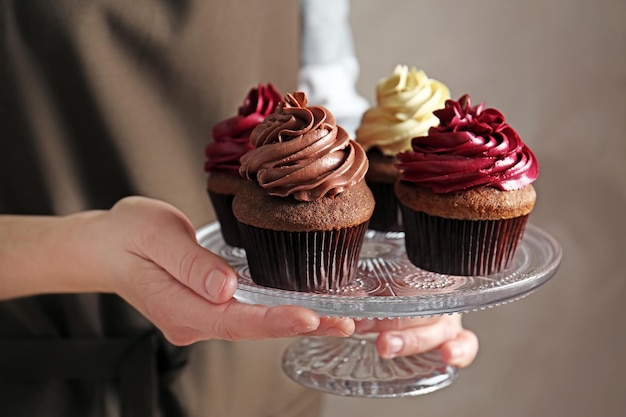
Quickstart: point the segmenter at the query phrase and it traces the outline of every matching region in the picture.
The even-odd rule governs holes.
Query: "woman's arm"
[[[146,198],[132,197],[121,200],[111,210],[83,212],[62,217],[44,216],[0,216],[0,299],[50,293],[108,292],[118,294],[156,325],[172,343],[182,345],[209,339],[237,340],[288,337],[307,334],[345,337],[355,330],[354,320],[322,317],[310,310],[295,306],[270,307],[240,303],[233,298],[237,283],[235,272],[223,259],[203,248],[197,243],[192,225],[180,211],[168,204]],[[446,362],[460,366],[468,366],[474,359],[478,350],[478,341],[474,333],[462,327],[460,314],[427,319],[363,320],[358,323],[358,332],[378,332],[377,349],[383,357],[410,355],[439,347]]]
[[[111,210],[83,212],[63,217],[0,216],[0,299],[50,293],[110,292],[118,294],[154,323],[172,343],[182,345],[215,338],[230,340],[256,339],[294,336],[304,334],[346,336],[354,332],[354,321],[347,319],[321,318],[311,310],[295,306],[270,307],[238,303],[233,297],[237,283],[236,274],[226,262],[197,243],[192,225],[179,210],[163,202],[139,197],[130,197],[120,201]]]
[[[48,293],[102,292],[113,292],[113,288],[99,274],[93,273],[97,267],[93,258],[98,254],[92,252],[97,246],[94,241],[99,237],[90,235],[94,230],[93,224],[102,220],[106,213],[102,211],[89,211],[62,217],[50,216],[27,216],[5,215],[0,216],[0,299],[5,299],[24,296]]]

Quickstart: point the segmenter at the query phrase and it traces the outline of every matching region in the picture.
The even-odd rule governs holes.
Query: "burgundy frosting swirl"
[[[286,197],[290,195],[300,201],[313,201],[325,197],[334,197],[363,179],[368,167],[368,161],[365,153],[359,144],[350,139],[346,131],[337,125],[333,115],[325,108],[321,106],[307,107],[307,99],[305,93],[297,92],[288,95],[283,103],[259,125],[253,130],[250,140],[256,148],[242,156],[240,172],[242,177],[256,181],[272,196]]]
[[[206,172],[225,172],[239,177],[240,157],[253,148],[249,138],[252,131],[267,115],[274,111],[277,105],[283,98],[273,84],[268,83],[266,87],[262,83],[251,89],[244,100],[243,104],[239,107],[237,115],[217,123],[212,130],[213,142],[207,145],[205,149],[206,162],[204,167]]]
[[[522,141],[516,131],[507,124],[501,112],[492,108],[484,108],[484,102],[472,108],[469,96],[464,94],[458,101],[447,100],[444,108],[433,112],[440,120],[439,126],[430,128],[428,135],[412,138],[412,151],[403,152],[396,155],[399,161],[397,165],[402,171],[400,179],[430,189],[436,193],[445,193],[469,190],[480,187],[491,187],[504,191],[520,189],[536,180],[538,173],[538,165],[535,155]]]

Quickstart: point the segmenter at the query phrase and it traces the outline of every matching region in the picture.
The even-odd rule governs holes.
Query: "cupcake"
[[[532,184],[538,176],[538,166],[535,156],[508,124],[500,111],[480,105],[472,107],[469,95],[464,95],[458,101],[447,100],[443,109],[434,111],[440,122],[424,136],[413,138],[411,150],[397,155],[402,173],[394,188],[402,211],[407,255],[410,261],[419,268],[448,275],[486,275],[496,273],[508,267],[522,238],[528,217],[535,204],[536,193]]]
[[[369,169],[366,175],[366,182],[372,191],[376,201],[376,206],[369,227],[378,231],[402,231],[401,217],[394,191],[394,185],[400,173],[396,165],[396,153],[411,150],[411,138],[427,134],[429,128],[438,124],[438,120],[433,111],[442,108],[446,100],[450,98],[449,90],[443,83],[427,77],[423,71],[405,66],[397,66],[392,75],[379,81],[376,90],[376,105],[365,112],[356,133],[356,141],[366,150],[369,160]]]
[[[237,115],[217,123],[212,130],[212,143],[208,144],[205,149],[206,160],[204,169],[208,173],[207,186],[207,192],[221,226],[221,232],[225,242],[234,247],[242,247],[242,244],[237,222],[232,212],[232,202],[243,181],[239,173],[240,164],[238,159],[253,147],[250,142],[250,133],[268,114],[275,110],[277,103],[282,100],[282,96],[272,84],[268,82],[267,86],[261,84],[250,90],[239,109]]]
[[[352,280],[356,271],[361,247],[374,206],[374,199],[363,178],[369,165],[364,150],[336,123],[333,115],[323,106],[307,106],[307,96],[300,91],[288,96],[253,132],[250,139],[254,148],[241,157],[240,175],[246,180],[233,202],[233,211],[238,221],[245,248],[251,278],[257,285],[296,291],[336,292]]]

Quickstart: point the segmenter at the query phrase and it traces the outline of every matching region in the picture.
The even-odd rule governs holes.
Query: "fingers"
[[[460,320],[451,318],[447,316],[426,325],[414,327],[409,327],[403,330],[391,330],[381,332],[376,342],[377,349],[383,358],[392,358],[398,356],[403,356],[422,353],[436,348],[446,341],[455,338],[462,329]]]
[[[212,304],[185,286],[169,277],[165,271],[156,270],[145,281],[140,295],[135,294],[130,300],[140,311],[160,329],[168,340],[177,345],[187,345],[201,340],[218,339],[234,341],[243,340],[290,337],[301,335],[311,335],[345,337],[353,332],[354,324],[351,319],[321,318],[311,310],[296,306],[285,306],[269,307],[261,305],[244,304],[232,299],[222,304]]]
[[[197,242],[193,228],[189,221],[182,212],[170,205],[159,201],[141,198],[129,198],[121,201],[115,209],[125,212],[126,217],[131,217],[138,229],[136,241],[132,248],[136,254],[155,263],[166,271],[174,278],[202,297],[214,303],[222,303],[231,299],[236,289],[237,283],[237,278],[235,273],[227,262],[218,256],[200,246]]]
[[[360,333],[381,332],[391,330],[400,330],[413,327],[429,325],[438,322],[442,317],[429,317],[427,318],[412,318],[390,319],[364,319],[356,321],[356,332]]]
[[[470,365],[476,357],[479,349],[479,343],[476,334],[469,330],[464,329],[459,334],[456,339],[446,342],[441,346],[440,350],[442,358],[446,363],[462,368]]]
[[[320,324],[319,316],[309,310],[293,306],[270,307],[259,305],[247,305],[234,300],[222,305],[215,306],[216,313],[206,325],[211,331],[211,336],[226,340],[258,339],[288,337],[309,333],[318,329]]]
[[[478,339],[474,333],[462,328],[461,315],[455,314],[438,317],[421,319],[404,319],[357,322],[357,331],[362,333],[364,330],[381,332],[376,341],[376,346],[381,357],[389,359],[399,356],[413,355],[440,348],[443,360],[450,364],[461,367],[469,365],[476,357],[478,350]]]
[[[117,238],[108,243],[111,247],[124,249],[118,258],[115,276],[115,291],[154,323],[173,344],[184,345],[201,340],[215,339],[234,340],[274,338],[308,335],[346,337],[354,332],[354,323],[351,319],[321,318],[311,310],[295,306],[284,306],[272,307],[239,303],[233,298],[237,285],[237,277],[228,262],[198,245],[192,225],[179,210],[165,203],[144,198],[128,198],[122,200],[111,209],[103,226],[114,231]]]
[[[322,317],[320,320],[320,325],[317,329],[306,334],[308,336],[322,336],[343,337],[347,337],[353,334],[355,330],[355,323],[353,319],[334,317]]]
[[[171,255],[173,258],[171,264],[165,261],[161,264],[173,277],[191,289],[200,296],[213,303],[222,303],[232,299],[237,286],[237,276],[228,263],[213,253],[203,248],[194,241],[178,236],[174,245],[177,249],[172,249]]]
[[[270,307],[259,305],[250,305],[233,301],[220,319],[218,331],[222,337],[231,340],[239,340],[252,338],[259,339],[266,338],[291,337],[300,335],[345,337],[351,335],[354,329],[354,323],[351,319],[339,318],[321,318],[314,312],[303,307],[288,305]]]

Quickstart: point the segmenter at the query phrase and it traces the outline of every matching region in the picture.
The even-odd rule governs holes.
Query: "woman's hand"
[[[295,306],[270,307],[240,303],[233,298],[237,283],[236,275],[227,262],[198,244],[191,223],[179,210],[166,203],[142,197],[130,197],[121,200],[109,211],[87,211],[65,216],[0,216],[0,300],[40,294],[104,292],[117,293],[159,328],[172,343],[182,345],[209,339],[241,340],[286,337],[300,335],[327,335],[345,337],[354,332],[354,323],[351,319],[321,318],[311,310]]]
[[[182,345],[209,339],[238,340],[289,337],[299,335],[328,335],[344,337],[354,332],[354,322],[348,319],[321,318],[311,310],[296,306],[283,306],[273,307],[243,304],[233,298],[237,284],[236,274],[225,260],[203,248],[197,243],[192,225],[180,211],[165,203],[144,198],[133,197],[123,199],[104,215],[101,221],[102,232],[97,236],[107,236],[101,250],[107,254],[105,261],[113,271],[110,276],[111,288],[137,309],[157,326],[172,343]]]
[[[198,244],[191,223],[181,212],[169,204],[143,197],[130,197],[121,200],[109,211],[89,211],[63,217],[43,216],[0,216],[0,299],[50,293],[110,292],[117,293],[157,326],[172,343],[182,345],[209,339],[239,340],[287,337],[301,335],[349,336],[356,328],[352,319],[321,318],[311,310],[296,306],[271,307],[243,304],[233,298],[237,283],[236,275],[227,262]],[[462,328],[460,315],[423,319],[363,320],[356,324],[360,333],[379,332],[376,344],[381,357],[390,357],[415,354],[438,348],[446,362],[459,366],[466,366],[472,362],[478,352],[478,342],[475,334]]]
[[[376,342],[376,346],[379,353],[383,358],[390,358],[417,354],[436,349],[440,351],[443,360],[448,364],[460,367],[466,367],[472,363],[478,352],[478,340],[475,334],[469,330],[463,328],[460,314],[428,318],[400,319],[385,320],[361,320],[356,323],[356,333],[379,333]]]

